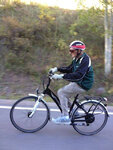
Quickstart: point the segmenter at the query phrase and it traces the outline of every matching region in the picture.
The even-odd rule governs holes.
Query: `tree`
[[[111,74],[112,58],[112,40],[113,32],[112,34],[113,28],[113,10],[112,12],[113,6],[113,0],[99,0],[102,5],[103,3],[105,11],[104,20],[105,37],[105,76],[109,76],[107,75]],[[83,3],[86,1],[79,0],[79,5],[80,3],[83,7]],[[76,1],[78,0],[74,0]]]
[[[104,19],[105,35],[105,75],[107,76],[111,73],[112,57],[112,38],[113,34],[112,36],[113,24],[113,16],[112,7],[113,3],[112,5],[112,0],[110,0],[110,3],[109,0],[105,0],[103,1],[105,5],[105,15]],[[108,8],[109,6],[109,10]]]

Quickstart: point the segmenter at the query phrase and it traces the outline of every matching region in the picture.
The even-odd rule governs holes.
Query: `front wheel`
[[[72,126],[73,124],[73,128],[79,133],[83,135],[93,135],[101,131],[105,126],[107,122],[108,118],[108,114],[106,109],[103,104],[102,104],[95,100],[93,101],[94,100],[90,100],[86,102],[83,102],[81,106],[82,106],[83,109],[79,108],[77,108],[73,114],[72,119],[73,121],[74,119]],[[76,112],[80,113],[79,114],[78,117],[75,116]]]
[[[44,127],[47,123],[49,119],[50,115],[49,109],[45,102],[41,100],[40,101],[38,105],[38,107],[32,117],[30,117],[30,115],[37,100],[37,97],[29,96],[27,97],[25,97],[15,102],[11,109],[10,114],[10,119],[15,128],[23,132],[30,133],[32,133],[38,131]]]

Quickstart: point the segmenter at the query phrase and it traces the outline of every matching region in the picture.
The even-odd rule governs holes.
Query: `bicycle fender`
[[[34,94],[29,93],[28,95],[31,96],[38,98],[38,96]]]
[[[81,105],[84,103],[91,101],[92,102],[100,103],[105,109],[107,113],[108,118],[109,116],[108,111],[106,107],[105,108],[104,104],[96,100],[83,100],[85,101],[81,102]]]

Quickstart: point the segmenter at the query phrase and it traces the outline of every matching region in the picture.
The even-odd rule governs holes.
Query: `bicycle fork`
[[[41,99],[44,97],[44,94],[40,94],[42,95],[38,96],[38,98],[36,102],[35,103],[34,107],[32,109],[31,113],[29,114],[29,118],[33,118],[32,117],[34,114],[36,110],[37,109]]]

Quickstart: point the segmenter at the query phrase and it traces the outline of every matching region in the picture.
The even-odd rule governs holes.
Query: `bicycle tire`
[[[86,109],[86,107],[87,107],[91,108],[90,104],[91,106],[92,104],[92,110],[88,112],[91,114],[91,111],[94,111],[93,107],[94,105],[94,109],[95,107],[95,105],[96,105],[98,109],[95,109],[95,110],[94,115],[94,117],[92,123],[90,123],[86,125],[84,125],[83,126],[76,123],[75,124],[76,120],[75,118],[75,122],[72,124],[74,129],[79,133],[83,135],[87,135],[88,136],[96,134],[102,130],[105,126],[107,122],[108,118],[108,114],[106,109],[103,104],[98,102],[99,101],[93,100],[88,100],[90,101],[86,101],[81,104],[81,105],[83,108],[88,111],[88,108]],[[79,116],[81,116],[85,114],[82,109],[78,108],[76,109],[75,110],[73,114],[72,119],[73,120],[74,120],[76,112],[79,112]],[[99,111],[99,110],[102,111],[101,120],[100,117],[98,117]],[[103,121],[100,125],[99,127],[99,121],[101,121],[102,119],[102,117],[103,117]],[[98,120],[98,123],[94,124],[96,120],[97,122]],[[95,127],[98,128],[94,130],[93,128]],[[85,124],[86,122],[86,117],[85,119]],[[88,129],[90,127],[93,129]],[[95,117],[97,116],[98,118]],[[81,123],[83,124],[83,122]]]
[[[27,96],[29,97],[25,97],[21,99],[20,99],[14,103],[10,111],[10,119],[14,127],[19,130],[26,133],[32,133],[40,130],[41,129],[47,124],[50,117],[50,113],[49,109],[47,105],[44,101],[40,100],[38,108],[32,118],[28,118],[30,111],[31,113],[32,105],[34,106],[34,104],[37,99],[37,97],[31,96]],[[26,121],[22,122],[23,120],[21,119],[24,119],[22,115],[26,115],[24,116]],[[31,128],[30,125],[33,121],[34,124],[36,122],[36,126],[35,124],[31,125]],[[45,111],[42,111],[43,110]],[[36,118],[36,121],[35,120]],[[45,120],[42,120],[43,119]]]

